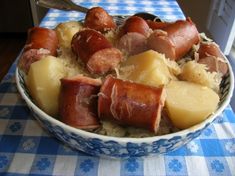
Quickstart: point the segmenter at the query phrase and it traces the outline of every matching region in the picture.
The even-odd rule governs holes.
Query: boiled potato
[[[173,76],[171,74],[164,60],[165,59],[164,55],[161,54],[152,50],[150,50],[130,57],[122,64],[120,73],[120,77],[124,79],[130,80],[135,82],[145,84],[145,85],[158,86],[167,84]]]
[[[71,46],[71,42],[72,38],[76,32],[77,33],[82,27],[82,24],[76,21],[68,21],[70,22],[65,22],[58,25],[55,30],[56,30],[57,35],[59,39],[60,46],[67,48],[70,48]]]
[[[216,110],[219,100],[219,96],[210,88],[193,83],[184,81],[171,81],[166,87],[167,96],[166,101],[166,106],[168,114],[175,127],[181,129],[185,129],[190,127],[203,121],[212,113]]]
[[[59,59],[52,56],[45,56],[40,60],[31,64],[29,72],[27,78],[26,83],[31,96],[35,101],[38,106],[47,113],[52,116],[56,116],[58,112],[58,99],[60,88],[60,79],[66,76],[66,71],[63,64],[62,63]]]

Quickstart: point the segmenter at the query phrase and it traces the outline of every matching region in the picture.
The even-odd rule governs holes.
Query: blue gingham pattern
[[[90,0],[88,3],[87,0],[74,0],[74,2],[82,6],[89,8],[96,6],[100,6],[104,8],[109,14],[114,15],[130,15],[134,14],[138,12],[146,12],[154,14],[158,16],[163,20],[168,21],[174,21],[178,19],[185,19],[185,17],[179,6],[175,0],[146,0],[142,1],[134,0]],[[79,12],[71,11],[70,12],[66,11],[51,9],[49,13],[46,16],[41,23],[41,26],[44,27],[50,28],[54,28],[58,23],[70,20],[75,20],[82,19],[84,18],[84,14]]]
[[[140,176],[144,175],[148,176],[167,175],[214,175],[235,175],[235,116],[230,106],[228,106],[215,122],[208,127],[200,136],[183,147],[173,152],[156,157],[148,158],[131,158],[124,160],[117,160],[94,157],[72,149],[62,143],[45,131],[29,112],[29,110],[18,94],[15,84],[14,72],[16,67],[16,62],[11,68],[3,80],[0,85],[0,175],[58,175],[101,176]],[[149,0],[140,2],[133,0],[93,0],[88,2],[80,0],[75,2],[85,6],[89,8],[93,6],[102,6],[112,14],[132,14],[139,11],[147,11],[155,14],[165,20],[183,19],[184,16],[175,0]],[[65,12],[51,9],[40,25],[51,28],[60,22],[70,20],[77,20],[83,18],[82,14],[75,12]]]

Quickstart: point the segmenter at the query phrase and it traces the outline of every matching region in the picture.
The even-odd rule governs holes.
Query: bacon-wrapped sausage
[[[73,52],[85,63],[87,68],[91,73],[96,74],[103,74],[117,67],[119,63],[122,59],[122,54],[118,49],[114,48],[110,42],[100,33],[94,30],[90,29],[86,29],[79,32],[75,34],[73,38],[71,43]]]
[[[104,32],[111,29],[115,29],[116,27],[116,25],[113,19],[103,8],[99,7],[94,7],[89,10],[88,11],[85,18],[84,26],[101,32]]]
[[[198,43],[199,41],[199,34],[195,25],[191,20],[190,18],[187,18],[187,20],[179,20],[174,23],[172,23],[165,27],[161,30],[155,30],[150,36],[147,43],[149,48],[164,54],[169,58],[173,60],[175,60],[179,59],[187,53],[191,49],[193,45]]]
[[[59,103],[59,108],[60,120],[65,123],[71,126],[82,129],[93,129],[99,127],[99,122],[97,116],[97,96],[96,96],[98,93],[100,88],[101,82],[100,80],[90,78],[82,76],[74,76],[76,77],[69,78],[65,78],[61,79],[61,91]]]
[[[224,59],[224,57],[220,49],[215,43],[211,42],[206,42],[208,43],[200,43],[200,46],[198,51],[199,57],[199,63],[204,64],[207,66],[209,71],[212,72],[219,72],[223,75],[225,75],[228,71],[228,66]]]
[[[106,119],[111,120],[123,125],[127,125],[149,129],[150,131],[157,132],[161,116],[162,107],[164,106],[165,98],[166,96],[164,88],[158,88],[130,82],[114,78],[110,76],[106,78],[106,79],[102,86],[99,94],[98,103],[98,114],[100,119]]]
[[[34,27],[28,30],[28,35],[26,43],[21,57],[19,61],[19,67],[22,69],[27,73],[28,73],[30,66],[32,63],[38,60],[44,55],[51,55],[56,56],[57,54],[58,43],[58,39],[55,31],[50,29],[39,27]]]

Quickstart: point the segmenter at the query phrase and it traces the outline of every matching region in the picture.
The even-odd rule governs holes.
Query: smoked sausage
[[[117,44],[117,48],[118,48],[123,52],[125,52],[128,56],[138,54],[147,50],[147,38],[143,35],[139,33],[135,32],[131,32],[122,36],[119,40]]]
[[[112,47],[112,44],[100,33],[92,29],[85,29],[75,34],[72,40],[71,46],[74,53],[85,63],[87,68],[90,73],[95,74],[103,74],[117,67],[119,63],[122,59],[122,53],[116,48]]]
[[[220,49],[215,43],[211,42],[203,42],[199,44],[201,45],[200,46],[198,52],[199,56],[199,60],[198,63],[205,64],[210,72],[219,72],[223,75],[225,75],[228,71],[228,66]]]
[[[28,30],[28,35],[26,43],[24,47],[24,49],[19,61],[19,67],[27,74],[29,70],[31,64],[36,61],[40,60],[40,58],[44,55],[51,55],[56,56],[57,54],[58,43],[58,39],[55,31],[50,29],[39,27],[34,27]]]
[[[59,108],[60,120],[65,123],[76,128],[85,129],[93,129],[99,127],[99,122],[97,116],[97,96],[96,96],[98,93],[100,88],[101,82],[100,80],[94,79],[88,77],[80,76],[81,75],[70,78],[65,78],[61,79],[61,90],[59,102]]]
[[[146,21],[140,17],[136,16],[132,16],[128,18],[120,28],[119,33],[119,38],[117,44],[117,48],[118,48],[126,54],[130,56],[130,55],[134,55],[145,51],[147,50],[147,37],[149,36],[150,30],[150,29]]]
[[[90,9],[89,9],[86,15],[84,23],[84,26],[101,32],[104,32],[111,29],[115,29],[116,27],[116,25],[113,19],[103,8],[99,7],[94,7]]]
[[[103,120],[105,119],[114,121],[119,124],[149,129],[151,131],[156,133],[158,129],[161,118],[161,112],[165,102],[166,94],[164,88],[157,88],[131,82],[125,81],[108,76],[102,85],[99,95],[98,102],[98,112],[99,118]]]
[[[149,48],[161,53],[165,54],[167,58],[169,58],[173,60],[177,60],[183,57],[191,49],[193,45],[198,43],[199,41],[199,34],[195,25],[191,20],[190,18],[187,18],[187,20],[179,20],[174,23],[172,23],[165,27],[161,30],[156,30],[152,33],[148,39],[147,44]]]
[[[19,67],[27,74],[30,68],[31,64],[41,59],[42,57],[42,56],[46,55],[50,55],[50,51],[46,49],[40,48],[42,49],[30,49],[26,51],[23,52],[20,58],[19,63]]]
[[[217,44],[216,44],[212,42],[201,42],[198,50],[199,58],[199,59],[209,56],[213,56],[222,58],[225,56],[223,56],[221,51],[220,50],[220,49]]]
[[[128,33],[133,32],[139,33],[145,36],[146,37],[150,36],[149,35],[150,29],[146,21],[140,17],[136,16],[132,16],[130,17],[124,22],[123,26],[121,26],[119,33],[119,37],[120,37]]]
[[[198,63],[203,64],[205,64],[207,67],[209,72],[218,72],[222,74],[223,75],[224,75],[228,72],[228,68],[227,64],[222,58],[213,56],[209,56],[199,59]]]
[[[34,27],[28,30],[28,36],[25,47],[24,46],[24,51],[26,51],[30,49],[39,49],[41,48],[49,50],[51,55],[56,56],[57,52],[58,45],[59,43],[56,32],[54,30],[40,27]]]
[[[163,29],[172,23],[165,22],[155,21],[150,20],[146,20],[147,23],[152,30],[161,29]]]

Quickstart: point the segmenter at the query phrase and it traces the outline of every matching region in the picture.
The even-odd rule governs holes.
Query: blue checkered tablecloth
[[[29,110],[19,95],[17,91],[14,77],[16,64],[15,62],[0,84],[0,175],[55,175],[104,176],[134,176],[181,175],[206,176],[225,175],[223,176],[235,175],[235,116],[230,106],[228,106],[218,119],[205,130],[202,135],[189,143],[185,146],[173,152],[155,157],[147,158],[132,158],[124,160],[118,160],[106,159],[90,156],[84,153],[74,150],[63,144],[44,130],[41,127],[29,112]],[[110,14],[132,14],[141,11],[145,11],[156,14],[163,19],[171,21],[184,18],[183,14],[175,0],[147,0],[143,1],[131,0],[94,0],[87,2],[87,0],[79,0],[74,1],[89,8],[93,6],[103,6]],[[85,15],[75,12],[67,12],[55,10],[50,10],[40,25],[51,28],[60,22],[64,21],[81,19]]]

